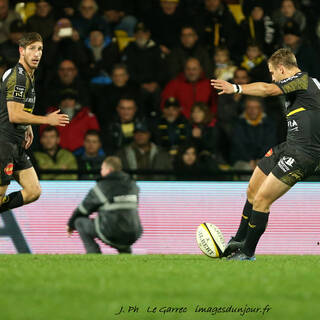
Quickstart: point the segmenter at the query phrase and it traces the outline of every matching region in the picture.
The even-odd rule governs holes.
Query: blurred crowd
[[[25,2],[0,0],[0,75],[17,63],[19,57],[18,42],[23,32],[39,32],[44,40],[43,56],[36,74],[36,86],[37,100],[35,114],[43,114],[58,109],[69,115],[71,122],[67,127],[34,127],[35,139],[31,150],[35,167],[39,169],[80,169],[82,174],[42,174],[41,179],[94,179],[103,159],[107,155],[119,155],[126,170],[174,170],[177,178],[197,179],[199,171],[216,172],[220,170],[253,170],[258,160],[273,146],[285,140],[286,127],[281,98],[277,97],[264,99],[239,95],[219,95],[210,85],[210,78],[220,78],[240,85],[258,81],[271,81],[267,64],[268,57],[279,47],[289,47],[295,53],[299,67],[313,77],[320,78],[319,56],[320,50],[320,1],[304,0],[246,0],[240,1],[208,0],[45,0]],[[154,179],[164,178],[155,174]],[[136,176],[141,179],[150,177]]]

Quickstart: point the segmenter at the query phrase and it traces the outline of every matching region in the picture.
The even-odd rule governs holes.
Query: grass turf
[[[255,262],[239,262],[211,259],[201,255],[150,255],[146,256],[112,255],[40,255],[0,255],[0,319],[11,320],[66,320],[81,319],[102,320],[117,319],[121,320],[168,319],[217,319],[221,320],[236,319],[270,319],[274,320],[320,319],[320,287],[319,256],[258,256]],[[203,312],[195,312],[197,307],[243,307],[251,308],[258,307],[262,309],[268,305],[272,309],[267,312],[252,312],[244,315],[234,312],[225,313]],[[165,308],[173,307],[186,308],[183,313],[171,312],[164,313]],[[122,305],[125,312],[117,315]],[[139,312],[133,312],[134,305],[139,308]],[[156,308],[154,313],[146,311],[150,311]],[[132,312],[128,313],[130,305]]]

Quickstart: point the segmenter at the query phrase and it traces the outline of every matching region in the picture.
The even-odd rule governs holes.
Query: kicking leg
[[[253,204],[253,209],[246,237],[244,243],[243,247],[241,249],[242,252],[249,257],[253,256],[257,245],[260,239],[266,228],[268,220],[270,208],[271,204],[288,191],[289,191],[291,187],[280,180],[270,173],[267,178],[261,186],[258,191],[254,199]]]
[[[95,241],[94,239],[99,236],[96,233],[93,220],[87,217],[80,217],[75,220],[75,225],[76,229],[79,233],[81,239],[85,247],[86,251],[86,253],[101,253],[100,247],[99,246]]]
[[[239,227],[235,237],[232,237],[227,246],[224,252],[223,256],[227,257],[232,253],[238,250],[242,244],[242,242],[245,238],[247,233],[248,225],[251,217],[253,200],[260,187],[263,183],[267,177],[259,167],[256,167],[250,179],[247,191],[247,200],[244,207]]]
[[[22,190],[11,193],[8,195],[3,197],[2,204],[0,208],[0,213],[11,209],[19,207],[25,204],[31,203],[39,198],[41,194],[41,189],[37,175],[33,167],[26,169],[14,172],[14,177],[17,181],[22,187]]]
[[[249,182],[249,184],[247,190],[247,200],[245,205],[244,208],[241,221],[236,235],[234,239],[236,241],[240,241],[244,240],[245,237],[247,232],[248,224],[250,220],[251,216],[253,200],[254,200],[255,196],[263,183],[267,177],[262,171],[260,168],[256,167]]]

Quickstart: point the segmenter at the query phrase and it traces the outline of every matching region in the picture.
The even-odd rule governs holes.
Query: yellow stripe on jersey
[[[299,112],[307,110],[306,109],[302,107],[297,109],[296,109],[292,111],[287,114],[287,117]]]

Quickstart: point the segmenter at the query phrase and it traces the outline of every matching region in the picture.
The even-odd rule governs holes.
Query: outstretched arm
[[[256,82],[250,84],[238,85],[232,84],[224,80],[212,79],[211,84],[215,89],[220,90],[219,95],[223,94],[227,94],[240,93],[247,95],[258,96],[264,97],[269,96],[275,96],[284,94],[282,91],[275,83]]]
[[[7,105],[9,120],[11,123],[22,124],[48,124],[54,126],[64,126],[69,123],[69,119],[67,115],[59,113],[60,110],[55,111],[45,116],[40,116],[24,111],[24,104],[13,101],[8,101]]]

